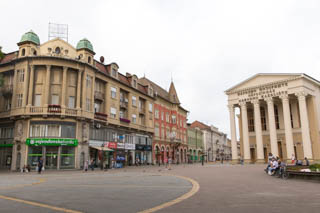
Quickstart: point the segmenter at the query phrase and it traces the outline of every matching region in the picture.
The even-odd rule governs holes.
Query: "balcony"
[[[120,121],[126,123],[130,124],[128,123],[132,122],[128,119],[124,118],[120,118]]]
[[[139,108],[139,113],[141,114],[145,114],[145,108],[141,107],[143,108]]]
[[[10,85],[3,85],[0,90],[0,93],[5,97],[11,97],[13,93],[13,86],[12,84]]]
[[[99,91],[95,91],[94,96],[95,99],[97,100],[104,101],[104,93],[103,93]]]
[[[128,108],[128,102],[122,101],[120,101],[120,107],[126,109]]]
[[[48,113],[61,113],[61,106],[59,105],[48,105]]]
[[[103,113],[97,112],[95,112],[94,117],[95,119],[107,121],[107,119],[108,115]]]

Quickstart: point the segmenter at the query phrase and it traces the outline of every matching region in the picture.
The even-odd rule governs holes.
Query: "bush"
[[[317,169],[320,170],[320,164],[312,164],[314,165],[310,165],[309,168],[311,171],[317,171]]]

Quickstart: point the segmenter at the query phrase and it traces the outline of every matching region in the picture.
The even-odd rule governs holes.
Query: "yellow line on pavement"
[[[175,199],[162,204],[152,208],[138,212],[141,213],[150,213],[155,212],[168,207],[176,204],[185,200],[189,198],[198,192],[200,188],[200,186],[198,182],[190,178],[181,176],[173,175],[171,176],[173,176],[184,179],[188,181],[193,185],[191,190],[185,194]]]
[[[2,199],[18,202],[34,206],[42,207],[45,208],[58,211],[70,213],[82,213],[79,211],[71,210],[63,208],[53,206],[39,203],[25,200],[15,198],[11,197],[4,196],[0,195],[1,200]]]
[[[20,184],[9,186],[4,187],[0,187],[0,189],[11,189],[23,187],[35,185],[40,184],[46,182],[46,179],[44,178],[40,178],[38,182],[36,182],[28,184]]]

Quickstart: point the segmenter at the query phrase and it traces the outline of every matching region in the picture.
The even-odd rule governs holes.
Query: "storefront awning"
[[[89,147],[102,151],[115,151],[107,147],[91,146]]]

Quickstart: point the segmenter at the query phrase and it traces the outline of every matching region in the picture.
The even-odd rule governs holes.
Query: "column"
[[[82,83],[82,110],[85,111],[86,111],[86,96],[87,98],[86,89],[87,88],[86,81],[87,73],[85,71],[83,72]]]
[[[80,110],[81,106],[80,105],[80,100],[81,94],[80,96],[81,92],[81,76],[83,71],[81,70],[78,71],[77,82],[77,95],[76,99],[77,103],[76,101],[76,106],[77,110]],[[85,86],[83,83],[83,87]]]
[[[301,123],[302,139],[303,145],[304,157],[306,157],[309,159],[313,159],[312,150],[312,148],[310,136],[309,122],[308,115],[306,100],[307,93],[303,92],[301,92],[296,94],[298,97],[299,103],[299,107]]]
[[[22,107],[26,107],[27,103],[28,92],[30,90],[32,86],[29,83],[29,69],[28,67],[25,73],[24,80],[23,90],[24,88],[23,93]],[[17,81],[14,81],[15,86],[17,83],[18,85]],[[30,68],[30,71],[31,73],[31,69],[34,69],[32,68]],[[29,86],[29,90],[28,89],[28,84]]]
[[[264,159],[263,144],[262,132],[261,121],[260,107],[259,100],[255,100],[253,103],[254,107],[254,115],[255,131],[256,137],[257,155],[257,162],[260,163],[264,163]]]
[[[43,100],[43,104],[42,105],[47,107],[49,105],[50,101],[50,83],[51,67],[52,66],[48,65],[46,67],[46,73],[45,88],[43,96],[44,96],[42,102]]]
[[[66,104],[65,103],[67,95],[66,92],[67,94],[66,88],[67,90],[67,73],[68,67],[65,67],[64,65],[63,70],[62,86],[61,101],[61,106],[64,110],[66,106]]]
[[[244,159],[247,163],[248,162],[251,160],[250,152],[249,139],[248,125],[247,108],[246,103],[241,103],[241,117],[242,123],[243,137],[243,141]]]
[[[292,154],[294,154],[293,137],[291,122],[290,112],[289,99],[287,94],[280,96],[281,100],[282,98],[283,112],[284,119],[285,133],[286,146],[287,154],[287,162],[290,162],[291,160]]]
[[[92,76],[92,83],[91,87],[92,85],[91,90],[91,110],[94,114],[95,110],[94,108],[95,106],[95,101],[94,97],[95,89],[95,76]]]
[[[271,146],[271,151],[274,156],[279,156],[277,141],[277,137],[275,121],[274,109],[274,105],[273,98],[267,98],[266,100],[267,102],[269,125],[270,142]]]
[[[238,163],[237,143],[236,136],[236,131],[235,114],[234,106],[235,105],[232,104],[228,105],[230,116],[230,121],[231,139],[231,143],[232,155],[232,159],[233,163]],[[213,147],[212,148],[213,150]]]
[[[35,66],[33,65],[31,65],[31,68],[29,82],[29,90],[28,101],[28,105],[29,107],[32,106],[33,102],[33,96],[34,80],[34,74]],[[27,90],[27,84],[25,84],[25,94]]]

